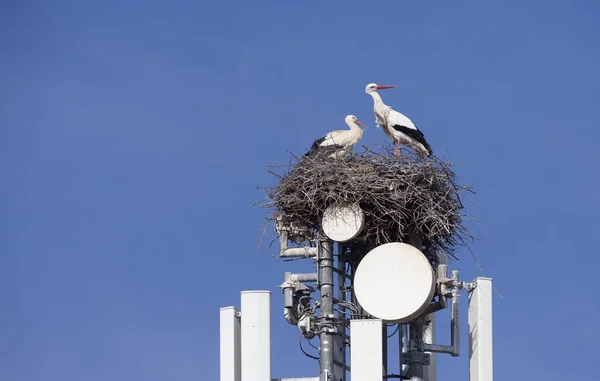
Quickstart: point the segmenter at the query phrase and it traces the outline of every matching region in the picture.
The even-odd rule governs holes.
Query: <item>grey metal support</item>
[[[316,257],[317,249],[313,247],[295,247],[293,248],[288,248],[280,250],[280,258],[311,258]]]
[[[458,287],[454,287],[452,292],[451,319],[451,345],[453,349],[452,356],[457,357],[460,355],[460,311],[459,298],[460,296]],[[456,270],[452,270],[452,278],[455,282],[459,283],[459,272]]]
[[[302,282],[317,282],[317,273],[305,273],[295,274],[290,272],[286,272],[284,278],[284,282],[280,287],[282,288],[284,297],[284,315],[289,324],[295,325],[298,324],[300,316],[298,316],[296,306],[298,303],[295,293],[300,290],[306,290],[310,292],[314,290],[306,285]]]
[[[451,345],[427,344],[423,344],[423,349],[426,351],[438,353],[445,353],[450,354],[454,357],[458,357],[460,354],[460,332],[459,313],[459,309],[458,294],[457,297],[453,298],[451,309]]]
[[[415,381],[419,380],[423,380],[424,375],[424,371],[423,362],[419,359],[417,355],[423,350],[423,340],[422,342],[423,335],[422,326],[424,322],[422,318],[418,318],[416,321],[410,324],[409,359],[410,363],[409,371],[410,379]]]
[[[409,324],[401,324],[399,335],[399,361],[401,372],[400,372],[402,376],[406,375],[409,367],[408,362],[404,358],[408,356],[409,348]]]
[[[425,324],[423,328],[423,344],[433,344],[435,341],[435,314],[430,314],[424,315],[424,320]],[[424,371],[424,381],[437,381],[437,373],[436,354],[432,352],[425,352],[429,355],[430,361],[429,365],[425,366]]]
[[[411,381],[422,381],[424,378],[424,368],[425,358],[423,338],[423,327],[425,323],[424,319],[421,317],[410,323],[410,336],[408,357],[409,359],[409,368],[408,372]],[[422,236],[419,232],[407,235],[406,242],[419,250],[422,250]]]
[[[451,303],[451,345],[425,344],[423,345],[423,349],[430,352],[445,353],[451,354],[454,358],[460,356],[460,308],[459,299],[460,295],[459,291],[463,284],[459,280],[459,272],[453,269],[452,274],[451,282],[453,286],[451,293],[452,302]]]
[[[293,274],[295,273],[289,273],[289,281],[296,282],[316,282],[318,281],[316,273],[299,273]]]
[[[319,278],[320,300],[319,304],[320,308],[320,321],[321,325],[320,342],[320,379],[323,381],[334,381],[334,364],[333,357],[335,328],[332,322],[335,318],[333,314],[333,300],[334,296],[333,281],[333,243],[330,241],[320,241],[319,246],[317,260]]]

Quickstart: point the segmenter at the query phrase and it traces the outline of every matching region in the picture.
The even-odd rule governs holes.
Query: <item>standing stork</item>
[[[354,144],[361,139],[363,132],[360,127],[367,128],[353,115],[347,115],[345,118],[345,123],[351,128],[348,130],[336,130],[331,132],[314,142],[311,148],[304,156],[313,157],[318,157],[337,158],[342,157],[348,152],[352,151]]]
[[[425,156],[430,156],[432,151],[423,134],[408,117],[399,112],[394,110],[389,106],[383,103],[382,99],[377,91],[384,89],[394,88],[394,86],[387,86],[371,83],[367,85],[365,90],[367,94],[371,95],[374,101],[374,110],[377,124],[379,125],[394,144],[394,155],[400,154],[400,144],[402,143],[411,147],[416,151]]]

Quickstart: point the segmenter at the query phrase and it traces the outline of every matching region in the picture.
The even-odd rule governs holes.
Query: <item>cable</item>
[[[311,355],[304,350],[302,345],[302,341],[303,337],[301,334],[299,340],[299,345],[301,350],[305,355],[306,356],[312,359],[314,359],[318,361],[320,366],[320,358],[315,356]]]
[[[396,329],[391,333],[393,334],[388,335],[387,338],[390,338],[395,335],[398,331],[401,325],[402,324],[397,324],[397,325]]]

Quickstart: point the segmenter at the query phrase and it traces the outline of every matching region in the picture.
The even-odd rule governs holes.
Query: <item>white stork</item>
[[[351,152],[355,143],[361,139],[363,132],[360,127],[367,128],[353,115],[347,115],[345,118],[345,123],[351,128],[348,130],[336,130],[331,132],[314,142],[311,148],[304,156],[315,157],[319,157],[336,158],[343,157],[347,152]]]
[[[423,134],[408,117],[399,112],[394,110],[383,102],[377,91],[384,89],[394,88],[394,86],[384,86],[371,83],[367,85],[365,90],[367,94],[371,95],[374,101],[374,110],[377,124],[379,125],[394,144],[394,154],[400,154],[400,143],[410,146],[416,151],[425,156],[430,156],[432,151]]]

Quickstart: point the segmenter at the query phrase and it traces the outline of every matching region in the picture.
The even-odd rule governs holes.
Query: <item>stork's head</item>
[[[345,117],[345,121],[347,125],[351,126],[352,124],[353,123],[357,125],[362,128],[366,129],[367,127],[361,122],[353,115],[348,115]]]
[[[370,83],[366,86],[365,91],[368,94],[370,94],[379,90],[385,89],[394,88],[394,86],[378,85],[374,83]]]

